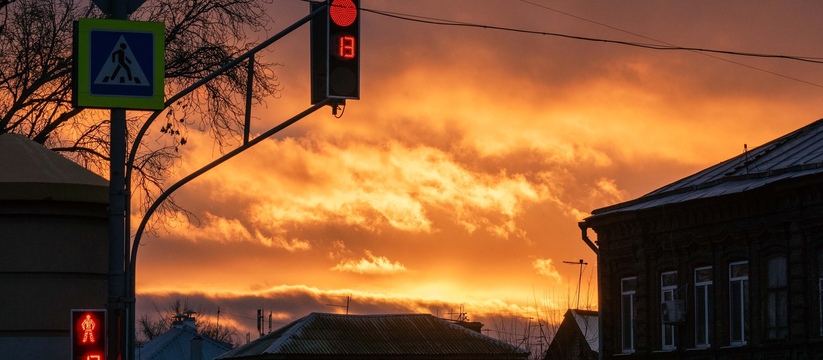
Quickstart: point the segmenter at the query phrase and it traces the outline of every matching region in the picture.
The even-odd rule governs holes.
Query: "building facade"
[[[634,200],[593,211],[591,216],[580,223],[584,240],[597,252],[599,267],[599,307],[601,319],[601,353],[603,358],[708,359],[823,359],[823,119],[789,134]],[[589,239],[590,229],[596,234],[596,241]]]

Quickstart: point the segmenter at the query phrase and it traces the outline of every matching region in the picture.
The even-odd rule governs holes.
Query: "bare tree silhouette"
[[[73,22],[80,18],[103,17],[102,12],[87,1],[75,0],[0,0],[0,59],[4,65],[0,69],[0,134],[13,133],[24,135],[99,174],[108,174],[109,138],[108,111],[74,108],[71,104],[72,42]],[[166,93],[173,94],[193,83],[255,46],[251,39],[264,36],[272,22],[265,5],[271,1],[249,0],[157,0],[146,3],[130,17],[135,20],[161,21],[165,23],[166,65]],[[181,160],[179,147],[188,143],[189,130],[207,131],[220,150],[237,142],[242,134],[247,67],[238,65],[168,108],[155,138],[144,140],[134,164],[133,195],[143,212],[164,188],[164,182]],[[253,96],[258,103],[277,95],[281,89],[274,70],[279,64],[263,62],[258,56],[255,60]],[[146,116],[145,112],[131,112],[128,120],[129,146]],[[159,211],[159,215],[174,216],[181,213],[189,215],[170,198]]]

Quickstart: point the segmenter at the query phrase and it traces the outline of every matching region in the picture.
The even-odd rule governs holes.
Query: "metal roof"
[[[192,359],[192,341],[196,336],[201,338],[203,360],[211,360],[231,349],[231,345],[223,342],[217,341],[206,336],[198,335],[196,331],[188,327],[174,328],[148,342],[141,347],[137,349],[137,358],[140,360],[187,360]]]
[[[632,211],[652,208],[665,205],[744,192],[785,180],[819,174],[823,174],[823,118],[786,135],[680,180],[651,192],[637,199],[592,211],[593,217],[620,212]]]
[[[35,200],[46,199],[70,201],[82,201],[108,203],[108,184],[107,180],[64,157],[21,135],[5,133],[0,135],[0,189],[0,200]]]
[[[598,312],[594,311],[574,309],[570,309],[565,316],[569,316],[569,312],[573,316],[576,323],[581,332],[584,336],[591,350],[595,351],[599,351],[599,327]]]
[[[345,315],[321,313],[313,313],[256,340],[220,356],[219,359],[231,359],[247,357],[264,358],[292,358],[318,356],[339,356],[356,357],[381,356],[385,357],[398,356],[411,356],[441,358],[458,357],[509,359],[525,359],[530,352],[428,314],[362,315]]]

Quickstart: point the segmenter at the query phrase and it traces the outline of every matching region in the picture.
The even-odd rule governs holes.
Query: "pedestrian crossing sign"
[[[164,106],[164,25],[160,22],[146,22],[104,19],[81,19],[75,23],[74,56],[74,73],[72,78],[73,104],[77,107],[118,108],[137,110],[161,110]]]

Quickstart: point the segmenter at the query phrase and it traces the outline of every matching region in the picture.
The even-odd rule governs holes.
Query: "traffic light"
[[[72,360],[106,360],[106,310],[83,310],[71,309],[71,346]]]
[[[322,13],[311,21],[311,69],[312,103],[315,104],[328,98],[337,99],[359,99],[360,87],[360,0],[331,0],[324,3],[310,2],[312,12],[326,6]]]

